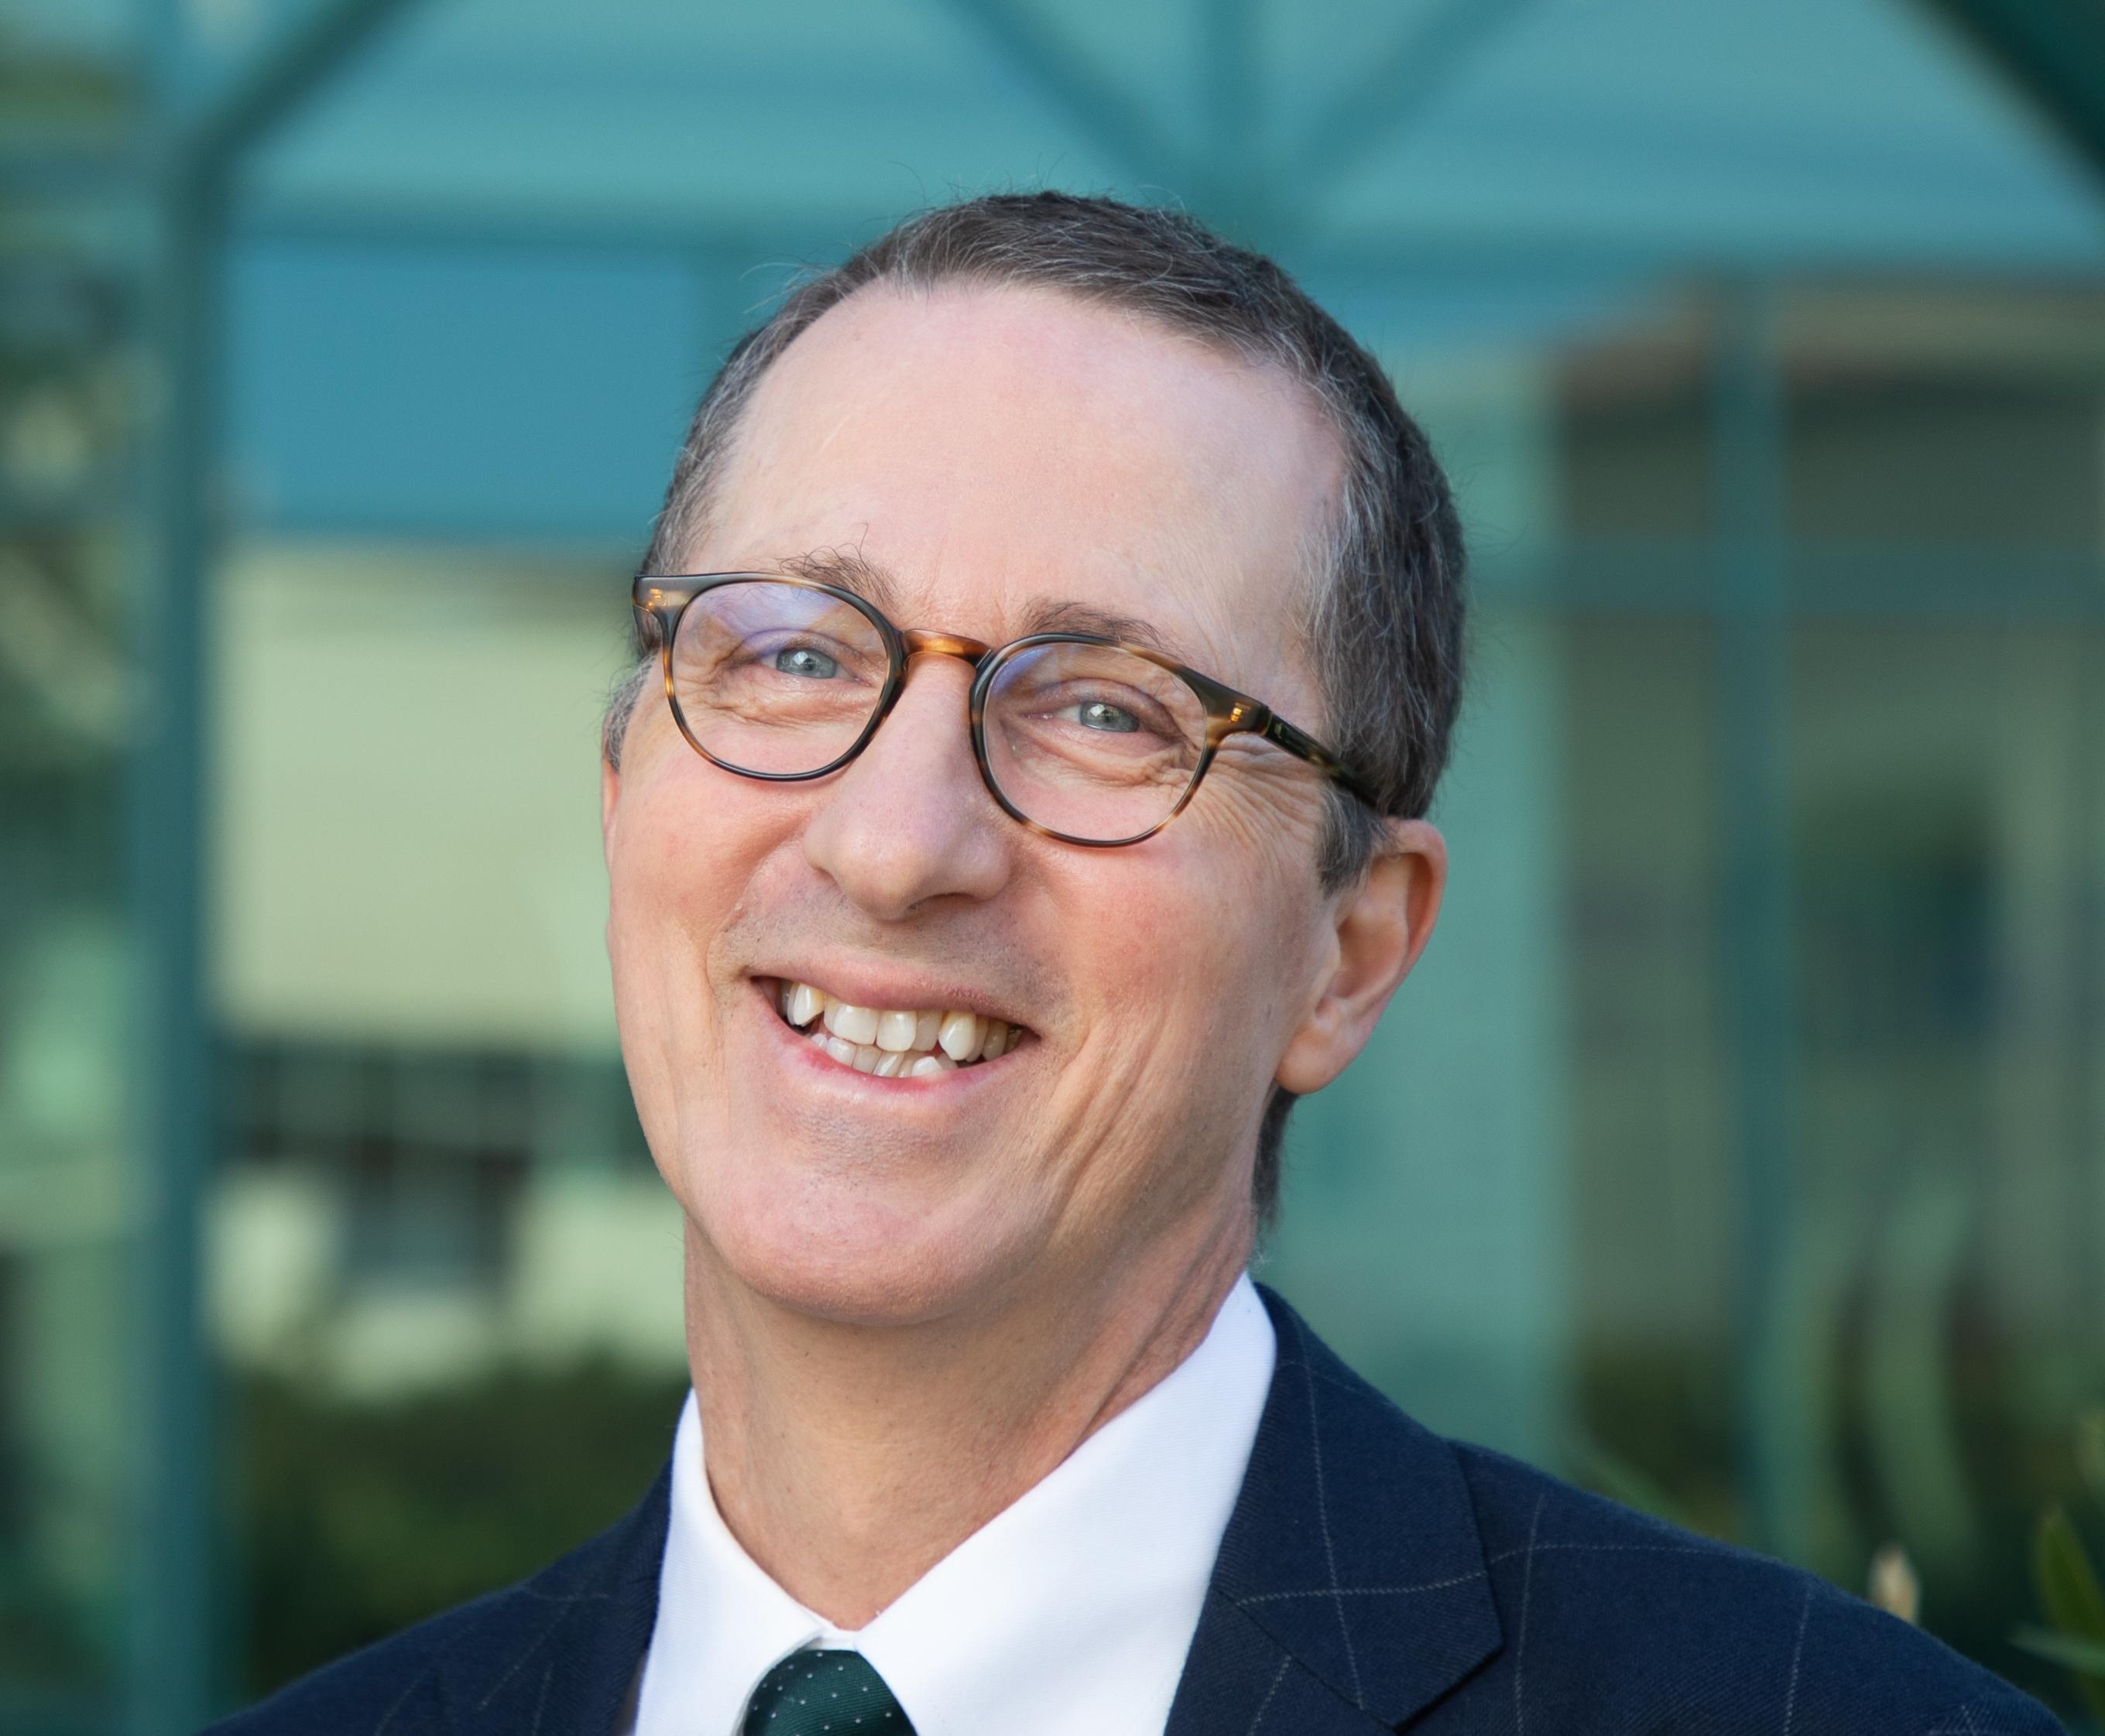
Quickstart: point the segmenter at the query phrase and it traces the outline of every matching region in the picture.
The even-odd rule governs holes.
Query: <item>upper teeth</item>
[[[808,1033],[836,1061],[881,1077],[929,1075],[999,1055],[1017,1047],[1023,1033],[1004,1021],[956,1009],[910,1010],[870,1008],[842,1002],[809,984],[785,980],[780,984],[778,1006],[786,1022]]]

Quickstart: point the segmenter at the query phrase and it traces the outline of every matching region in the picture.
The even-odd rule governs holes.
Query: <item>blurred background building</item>
[[[627,1508],[663,1457],[682,1387],[677,1220],[642,1150],[615,1051],[601,935],[595,726],[626,632],[625,591],[687,413],[724,350],[793,274],[953,194],[1051,184],[1179,203],[1281,257],[1388,363],[1455,475],[1477,551],[1475,683],[1439,814],[1455,868],[1439,938],[1361,1065],[1300,1113],[1269,1279],[1416,1414],[1860,1586],[1876,1545],[1911,1552],[1932,1629],[2047,1695],[2063,1689],[2006,1640],[2032,1613],[2023,1558],[2031,1514],[2075,1487],[2072,1425],[2105,1395],[2105,10],[2071,0],[7,0],[0,5],[0,1731],[176,1731],[365,1639],[524,1571]]]

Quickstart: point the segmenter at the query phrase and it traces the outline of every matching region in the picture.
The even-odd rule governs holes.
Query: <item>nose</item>
[[[803,833],[807,859],[831,878],[853,904],[878,921],[900,922],[944,896],[985,900],[1002,889],[1009,870],[1010,827],[981,781],[963,716],[972,671],[952,654],[913,658],[905,689],[865,749],[829,783]]]

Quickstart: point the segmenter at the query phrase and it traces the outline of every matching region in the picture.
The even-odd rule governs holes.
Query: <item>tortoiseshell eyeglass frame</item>
[[[1379,814],[1383,807],[1370,787],[1323,744],[1258,701],[1151,648],[1099,635],[1075,631],[1039,633],[994,647],[971,637],[932,630],[898,628],[870,602],[856,593],[811,579],[778,573],[741,572],[673,575],[640,574],[633,582],[632,604],[659,651],[665,693],[674,721],[690,746],[709,762],[735,774],[768,782],[802,782],[826,776],[854,760],[880,728],[903,690],[910,658],[924,654],[956,657],[975,671],[968,699],[969,735],[975,760],[987,792],[1007,815],[1033,832],[1065,843],[1090,848],[1116,848],[1138,843],[1160,832],[1189,806],[1223,741],[1234,734],[1254,734],[1308,764]],[[1001,788],[987,756],[984,707],[994,679],[1010,658],[1028,649],[1061,643],[1110,647],[1144,659],[1176,676],[1197,696],[1207,719],[1204,743],[1187,786],[1169,812],[1146,830],[1117,839],[1090,838],[1060,832],[1036,821],[1017,808]],[[872,624],[887,649],[888,672],[868,722],[851,745],[828,763],[807,772],[768,772],[731,764],[714,754],[696,738],[682,710],[675,684],[673,655],[681,618],[696,597],[723,587],[758,582],[816,591],[854,609]]]

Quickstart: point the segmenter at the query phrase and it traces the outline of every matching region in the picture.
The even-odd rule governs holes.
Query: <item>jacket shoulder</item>
[[[1505,1633],[1501,1663],[1531,1725],[1544,1729],[1790,1730],[1796,1736],[1852,1736],[1870,1729],[1906,1736],[2058,1736],[2062,1726],[2036,1703],[1922,1631],[1796,1568],[1665,1524],[1485,1448],[1458,1444],[1455,1449],[1475,1506],[1486,1564]]]
[[[285,1736],[297,1732],[321,1736],[415,1736],[445,1729],[438,1667],[446,1659],[502,1651],[525,1613],[518,1605],[530,1595],[528,1582],[449,1610],[314,1671],[257,1704],[209,1727],[204,1736]]]

